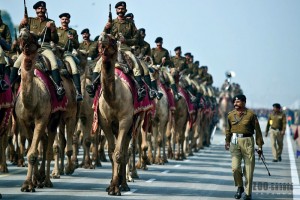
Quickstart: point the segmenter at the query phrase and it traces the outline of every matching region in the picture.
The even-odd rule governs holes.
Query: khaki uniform
[[[77,49],[79,46],[78,36],[77,31],[71,28],[69,28],[66,30],[62,29],[62,27],[60,27],[57,29],[57,33],[59,37],[58,46],[65,50],[64,58],[70,65],[73,76],[75,74],[79,74],[79,73],[76,62],[75,61],[72,54],[70,53],[74,50],[72,49]],[[73,35],[74,39],[73,40],[69,40],[68,37],[69,32]]]
[[[135,45],[133,48],[134,50],[134,55],[138,58],[139,58],[138,62],[140,62],[140,66],[142,66],[144,74],[144,76],[149,75],[149,71],[148,66],[145,62],[146,61],[140,60],[144,57],[147,56],[151,56],[151,48],[149,43],[143,40],[139,42],[139,45]]]
[[[93,41],[89,40],[91,41],[83,41],[83,42],[79,44],[79,48],[77,49],[82,50],[86,50],[84,51],[88,52],[88,57],[92,60],[96,59],[97,58],[99,53],[98,50],[98,41]]]
[[[186,58],[181,56],[177,57],[178,56],[173,56],[171,59],[172,63],[173,61],[173,66],[171,67],[173,67],[179,72],[180,72],[185,69],[187,69],[186,60]]]
[[[108,33],[112,35],[117,39],[121,38],[120,37],[120,33],[125,39],[125,43],[120,44],[120,50],[124,52],[128,57],[130,57],[133,62],[133,72],[134,76],[141,76],[141,71],[140,71],[137,59],[131,51],[131,46],[137,45],[139,41],[139,34],[135,25],[133,21],[128,19],[120,20],[117,18],[112,21],[111,29],[112,30]],[[101,60],[100,58],[95,67],[94,72],[98,73],[101,71],[102,63],[102,58]],[[108,30],[104,29],[104,33]]]
[[[256,136],[255,138],[257,146],[261,148],[264,143],[259,123],[257,117],[254,112],[246,108],[242,115],[240,116],[238,111],[234,110],[228,113],[228,121],[226,131],[226,143],[230,143],[230,150],[232,158],[232,168],[235,185],[239,187],[243,187],[243,181],[242,177],[245,176],[245,191],[247,195],[251,195],[252,191],[253,174],[255,165],[254,143],[254,139],[253,135],[255,130]],[[244,162],[244,169],[242,172],[241,164],[243,158]]]
[[[54,70],[58,69],[58,65],[56,59],[56,58],[51,48],[50,43],[51,41],[57,44],[59,40],[58,33],[57,35],[57,30],[51,32],[51,30],[46,28],[46,23],[50,21],[54,22],[53,20],[49,19],[45,19],[45,20],[41,22],[39,18],[34,18],[28,17],[28,21],[30,32],[35,34],[40,40],[41,38],[41,46],[43,50],[42,54],[49,59],[51,65],[51,69]],[[20,54],[20,55],[14,64],[15,69],[16,68],[20,68],[21,64],[22,59],[23,61],[23,54]],[[19,29],[26,27],[21,25],[20,25]]]
[[[266,128],[266,133],[268,133],[270,129],[270,136],[272,149],[272,153],[275,160],[277,160],[279,156],[281,157],[283,147],[283,143],[284,133],[286,129],[286,115],[281,110],[278,114],[274,112],[269,115],[268,122]],[[278,144],[278,148],[277,146]]]
[[[159,69],[167,75],[171,85],[176,83],[172,75],[170,74],[168,66],[169,68],[172,64],[171,60],[170,59],[168,50],[167,50],[164,48],[161,49],[163,50],[160,50],[156,48],[152,48],[151,55],[151,56],[153,60],[153,64],[161,68]],[[155,80],[158,78],[158,74],[154,73],[156,74],[152,74],[151,80]],[[165,57],[166,57],[166,62],[161,67],[162,58]]]

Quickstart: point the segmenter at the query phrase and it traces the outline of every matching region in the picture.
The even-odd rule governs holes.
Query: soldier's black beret
[[[200,62],[198,61],[193,62],[196,64],[200,64]]]
[[[89,29],[87,27],[85,30],[84,28],[81,32],[81,34],[88,33],[89,35]]]
[[[39,1],[33,5],[33,9],[37,9],[38,7],[42,7],[46,8],[46,3],[43,1]]]
[[[274,103],[273,106],[274,107],[280,109],[281,107],[282,106],[278,103]]]
[[[122,1],[118,2],[115,6],[115,8],[119,8],[117,7],[122,6],[126,8],[126,2]]]
[[[192,54],[189,52],[188,52],[183,55],[187,56],[192,57]]]
[[[125,15],[125,19],[126,18],[128,17],[133,19],[134,17],[135,16],[131,13],[129,13]]]
[[[181,50],[181,46],[176,46],[178,47],[175,47],[174,51]]]
[[[69,13],[63,13],[59,15],[59,18],[66,17],[70,19],[71,17]]]
[[[208,69],[208,67],[207,66],[203,66],[203,69]]]
[[[240,94],[236,95],[233,99],[233,103],[235,100],[239,100],[245,102],[246,102],[246,96],[242,94]]]
[[[155,43],[162,43],[163,42],[163,38],[161,37],[157,37],[155,41]]]
[[[144,33],[145,35],[145,29],[144,28],[140,28],[139,31]]]

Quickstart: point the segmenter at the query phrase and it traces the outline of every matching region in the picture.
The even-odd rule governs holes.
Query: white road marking
[[[23,172],[26,171],[27,168],[23,168],[19,169],[15,170],[17,171],[10,172],[6,174],[2,174],[1,173],[0,178],[9,176],[14,174],[18,174]]]
[[[145,182],[150,183],[156,180],[157,179],[150,179]]]
[[[131,194],[137,191],[137,189],[132,189],[129,191],[124,193],[122,193],[126,195]]]
[[[300,191],[299,178],[296,164],[295,160],[295,156],[292,145],[291,141],[290,130],[288,127],[286,131],[287,139],[288,148],[290,164],[291,175],[293,187],[293,199],[299,199],[300,195]]]
[[[182,165],[179,164],[177,165],[173,166],[175,167],[180,167]]]
[[[166,174],[170,172],[170,170],[166,170],[160,173]]]

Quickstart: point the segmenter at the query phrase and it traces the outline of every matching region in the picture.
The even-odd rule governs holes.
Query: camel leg
[[[48,141],[46,153],[47,153],[46,156],[47,162],[46,171],[45,186],[46,187],[52,188],[53,186],[53,185],[50,179],[50,165],[51,161],[53,158],[53,145],[56,134],[56,128],[53,128],[48,126]]]
[[[21,187],[21,191],[24,192],[29,192],[29,191],[33,192],[35,191],[32,178],[33,174],[33,167],[36,166],[37,166],[38,160],[38,153],[37,151],[39,140],[40,142],[41,134],[43,134],[46,127],[46,124],[42,121],[38,121],[36,122],[35,123],[35,127],[33,136],[32,143],[29,150],[27,154],[28,166],[27,175],[25,180],[22,186]],[[26,126],[25,123],[22,122],[24,129],[28,134],[30,130],[30,126]],[[42,119],[42,120],[47,121],[47,120]]]
[[[154,126],[152,126],[152,133],[147,133],[147,137],[148,151],[147,155],[148,159],[147,160],[147,164],[149,165],[153,164],[153,150],[152,135],[154,127]],[[152,124],[154,125],[154,123]]]
[[[64,132],[64,125],[62,124],[60,124],[59,127],[58,140],[59,152],[58,156],[59,154],[59,161],[60,159],[59,167],[60,175],[64,175],[65,174],[64,170],[65,164],[64,165],[65,161],[65,154],[66,140]]]
[[[101,135],[99,131],[98,135],[100,136],[100,142],[99,151],[99,155],[100,161],[104,162],[108,162],[107,161],[105,153],[105,150],[106,138],[102,131],[101,130]]]
[[[74,172],[76,167],[74,163],[74,161],[78,158],[74,158],[74,156],[72,160],[72,156],[74,152],[73,145],[73,135],[75,130],[76,122],[76,118],[68,118],[70,119],[66,119],[66,124],[65,122],[66,128],[66,132],[67,138],[66,142],[67,142],[66,146],[66,150],[65,150],[67,157],[67,163],[65,167],[65,171],[66,175],[70,175]]]
[[[0,156],[0,172],[4,173],[8,173],[8,170],[6,160],[5,149],[7,148],[8,142],[8,134],[7,136],[8,130],[6,130],[8,129],[4,130],[4,132],[2,136],[0,136],[0,153],[1,151]]]
[[[126,178],[126,166],[129,160],[128,150],[129,144],[131,140],[130,134],[131,136],[131,129],[130,132],[125,135],[124,136],[124,145],[121,146],[122,148],[121,152],[124,152],[123,157],[121,161],[121,166],[120,164],[121,169],[119,172],[119,176],[120,190],[123,191],[130,191],[130,189],[127,183]],[[136,170],[135,165],[135,161],[134,163],[133,161],[132,167]],[[133,151],[132,153],[133,155],[133,159],[135,156],[135,151]],[[136,146],[136,142],[132,144],[135,144],[132,146]],[[134,159],[132,160],[134,161]]]
[[[59,137],[58,133],[55,138],[53,146],[54,160],[54,168],[52,172],[51,177],[54,179],[59,179],[60,177],[59,161],[60,155],[59,157],[60,153],[59,142],[58,136]]]

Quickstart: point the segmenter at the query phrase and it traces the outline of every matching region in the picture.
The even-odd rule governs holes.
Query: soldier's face
[[[89,40],[90,34],[86,33],[83,33],[82,36],[84,40]]]
[[[160,48],[162,47],[162,43],[156,43],[157,47]]]
[[[245,107],[245,102],[242,101],[237,99],[237,100],[234,101],[234,105],[235,109],[241,109]]]
[[[118,16],[123,17],[124,17],[127,10],[126,9],[124,6],[118,6],[120,7],[116,8],[116,12]]]
[[[47,10],[45,7],[39,7],[36,9],[36,13],[38,17],[44,17]]]
[[[62,26],[66,26],[70,23],[70,19],[66,17],[63,17],[60,19]]]
[[[176,51],[175,52],[176,55],[181,55],[181,50],[178,50]]]

